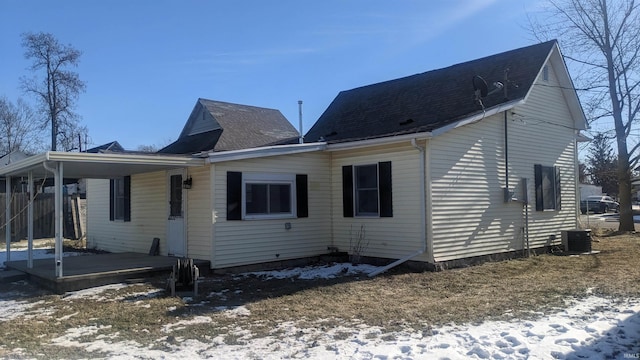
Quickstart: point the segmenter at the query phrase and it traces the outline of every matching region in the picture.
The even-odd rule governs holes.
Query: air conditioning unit
[[[576,229],[574,230],[568,230],[562,231],[562,244],[564,248],[565,252],[584,253],[588,253],[592,252],[591,230],[587,229]]]

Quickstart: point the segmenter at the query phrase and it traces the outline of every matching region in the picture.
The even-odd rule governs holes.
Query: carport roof
[[[10,177],[27,176],[32,171],[35,178],[53,177],[52,173],[45,169],[46,163],[52,166],[56,163],[63,163],[63,177],[68,178],[111,178],[136,174],[187,167],[201,166],[205,165],[205,159],[181,155],[151,154],[113,153],[91,153],[55,152],[51,151],[35,155],[0,168],[0,177]]]

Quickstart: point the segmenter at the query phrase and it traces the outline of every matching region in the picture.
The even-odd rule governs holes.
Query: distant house
[[[365,228],[366,245],[359,254],[371,258],[410,260],[428,267],[443,267],[484,257],[509,256],[528,248],[537,249],[560,243],[561,231],[577,227],[578,199],[576,140],[586,121],[556,41],[550,41],[415,75],[340,92],[305,136],[305,144],[298,144],[298,133],[277,110],[199,99],[177,141],[154,154],[124,153],[77,154],[48,152],[37,161],[64,164],[64,175],[94,178],[88,182],[88,246],[116,252],[147,252],[153,238],[160,238],[160,253],[209,260],[213,270],[318,256],[332,249],[353,253],[358,231]],[[0,175],[17,176],[35,166],[36,160],[0,171]]]
[[[96,147],[94,147],[86,150],[85,152],[90,153],[116,152],[124,152],[125,150],[117,141],[113,141]]]

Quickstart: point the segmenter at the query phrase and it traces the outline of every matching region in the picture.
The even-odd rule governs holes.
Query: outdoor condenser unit
[[[573,230],[568,230],[562,231],[562,242],[565,252],[589,253],[592,251],[591,230],[587,229],[586,230],[578,229]]]

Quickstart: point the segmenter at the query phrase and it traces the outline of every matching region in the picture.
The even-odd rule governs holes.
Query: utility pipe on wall
[[[304,143],[303,126],[303,115],[302,106],[303,102],[302,100],[298,100],[299,116],[299,142],[300,144]]]

